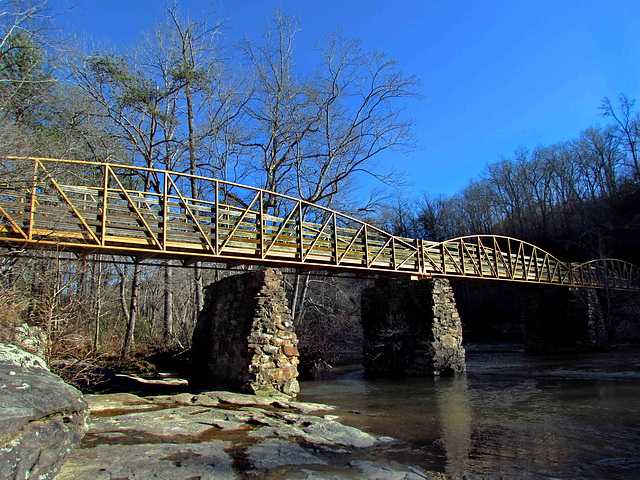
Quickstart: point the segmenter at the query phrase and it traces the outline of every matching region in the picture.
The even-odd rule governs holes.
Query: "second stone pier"
[[[455,301],[453,291],[448,280],[439,278],[419,281],[381,282],[363,292],[361,309],[364,340],[364,354],[363,363],[367,374],[379,376],[392,375],[439,375],[456,373],[465,371],[465,351],[462,345],[462,327]]]

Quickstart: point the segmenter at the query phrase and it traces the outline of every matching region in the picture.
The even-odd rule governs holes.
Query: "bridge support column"
[[[282,274],[276,269],[268,268],[263,270],[225,278],[207,287],[204,307],[200,314],[193,334],[192,351],[192,377],[189,381],[190,386],[201,389],[222,387],[228,387],[245,392],[261,395],[285,394],[294,397],[299,391],[297,364],[298,360],[297,339],[282,280]]]
[[[609,347],[610,330],[596,289],[584,288],[573,290],[559,288],[538,290],[525,301],[522,313],[522,321],[524,328],[524,334],[525,352],[533,354],[555,352],[590,351],[604,350]]]
[[[462,326],[457,310],[453,292],[448,280],[439,278],[420,281],[381,284],[363,291],[361,307],[364,339],[364,355],[363,362],[367,374],[376,375],[398,374],[405,375],[437,375],[461,372],[465,370],[465,351],[462,345]]]

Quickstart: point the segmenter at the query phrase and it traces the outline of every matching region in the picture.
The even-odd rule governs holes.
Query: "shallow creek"
[[[640,349],[601,353],[529,357],[513,345],[472,345],[467,347],[467,373],[456,377],[395,379],[365,379],[360,367],[339,367],[321,380],[302,382],[300,401],[326,403],[337,406],[341,422],[374,434],[398,438],[402,443],[390,445],[386,457],[408,464],[443,473],[449,478],[461,478],[466,475],[514,479],[640,479]]]

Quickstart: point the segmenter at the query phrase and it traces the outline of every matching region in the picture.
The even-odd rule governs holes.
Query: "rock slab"
[[[414,480],[430,479],[427,474],[416,468],[400,464],[384,456],[389,445],[400,445],[390,438],[377,439],[364,431],[310,413],[322,413],[333,408],[327,405],[297,402],[286,399],[272,399],[268,404],[264,396],[236,394],[218,391],[141,398],[128,394],[86,395],[93,416],[90,428],[83,440],[82,446],[74,451],[61,469],[58,480],[170,479],[175,480],[244,480],[249,479],[331,480],[354,479]]]
[[[29,478],[54,479],[67,455],[80,443],[87,428],[88,407],[80,392],[49,371],[46,364],[40,357],[26,352],[12,345],[0,344],[0,478],[21,480]]]

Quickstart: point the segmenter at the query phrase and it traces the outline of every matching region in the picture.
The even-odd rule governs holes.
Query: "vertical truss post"
[[[256,218],[256,229],[259,241],[260,256],[261,260],[265,258],[264,249],[264,229],[263,225],[264,211],[264,194],[263,190],[260,190],[259,195],[259,209],[258,218]],[[259,221],[259,227],[257,224]]]
[[[397,270],[396,248],[395,243],[395,237],[392,237],[392,244],[391,242],[392,248],[392,256],[393,270]]]
[[[483,261],[481,249],[482,242],[479,236],[476,237],[477,240],[476,249],[478,264],[479,269],[480,277],[484,277]]]
[[[106,239],[107,210],[108,192],[108,186],[110,167],[109,165],[105,164],[104,168],[103,187],[102,212],[101,238],[101,245],[105,247]]]
[[[369,269],[369,255],[368,234],[368,229],[366,224],[365,223],[364,234],[364,251],[365,267]]]
[[[516,264],[514,265],[512,256],[511,239],[507,239],[508,252],[508,256],[509,272],[508,272],[510,280],[514,280],[515,276],[515,269],[517,265],[517,258],[516,260]]]
[[[337,223],[337,219],[336,212],[332,212],[333,222],[333,241],[334,257],[334,261],[335,265],[339,265],[338,250],[338,240]]]
[[[494,246],[493,251],[494,259],[495,271],[495,275],[498,280],[500,277],[499,267],[498,262],[498,255],[500,251],[496,236],[493,236],[493,242]]]
[[[167,246],[166,241],[167,241],[168,209],[168,202],[169,198],[168,193],[168,172],[165,171],[163,177],[163,204],[162,227],[163,234],[162,237],[162,248],[165,252],[167,250]]]
[[[297,226],[298,232],[298,237],[299,259],[302,263],[303,259],[304,247],[303,232],[303,215],[302,202],[299,200],[297,204],[298,212],[298,222]]]
[[[34,222],[34,218],[36,199],[37,180],[39,161],[35,159],[34,164],[34,168],[32,188],[31,192],[30,207],[29,228],[28,235],[28,239],[31,240],[33,239]]]
[[[215,186],[214,199],[215,203],[214,208],[214,216],[215,214],[214,227],[215,243],[214,254],[217,256],[219,253],[219,181],[217,178],[215,181]]]

